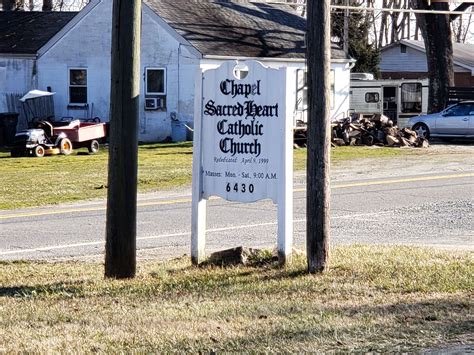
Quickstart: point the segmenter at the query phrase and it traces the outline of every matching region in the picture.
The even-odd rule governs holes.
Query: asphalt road
[[[414,163],[405,169],[392,170],[398,165],[388,167],[384,164],[384,175],[378,170],[374,173],[364,172],[364,164],[340,168],[340,174],[332,181],[331,244],[351,244],[355,243],[423,245],[464,250],[474,250],[474,167],[463,158],[457,162],[453,159],[422,174]],[[102,259],[105,235],[105,202],[100,201],[27,210],[0,211],[0,260],[84,258]],[[138,219],[137,234],[138,256],[163,259],[188,254],[190,249],[191,204],[189,188],[179,193],[148,194],[140,196],[138,204]],[[251,247],[273,247],[276,243],[276,206],[271,201],[243,204],[227,202],[220,199],[211,199],[208,204],[208,215],[207,252],[240,245]],[[305,234],[305,187],[304,176],[296,175],[294,189],[294,241],[297,248],[304,248]]]

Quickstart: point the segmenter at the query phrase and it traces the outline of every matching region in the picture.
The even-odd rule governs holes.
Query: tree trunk
[[[52,11],[53,7],[53,0],[43,0],[42,11]]]
[[[13,0],[2,0],[2,10],[5,11],[10,11],[14,10],[15,5],[15,1]]]
[[[452,40],[452,35],[449,15],[443,14],[416,14],[417,19],[424,39],[427,60],[429,84],[428,113],[438,112],[445,108],[448,98],[448,87],[454,85],[453,49]],[[414,0],[417,8],[439,10],[449,10],[449,3],[434,3],[430,6],[425,5],[423,0]]]
[[[387,23],[388,13],[384,11],[381,16],[380,27],[380,32],[378,42],[378,48],[382,48],[384,44],[384,36],[385,38],[385,44],[387,41],[387,31],[386,33],[387,27]],[[383,4],[382,6],[384,9],[387,5],[387,0],[383,0]]]
[[[138,141],[140,66],[141,0],[113,0],[112,37],[110,136],[108,190],[106,232],[105,276],[115,278],[130,278],[135,276],[136,264],[136,220]]]
[[[415,27],[415,31],[414,38],[415,40],[419,40],[419,29],[418,20],[416,20]]]
[[[330,187],[329,183],[330,161],[330,65],[330,7],[329,0],[320,0],[316,1],[308,1],[308,45],[307,49],[308,71],[308,111],[307,166],[307,255],[308,271],[312,273],[324,271],[327,267],[329,251],[330,225]]]
[[[2,0],[2,10],[5,11],[11,11],[18,10],[23,11],[24,9],[25,4],[25,0]]]

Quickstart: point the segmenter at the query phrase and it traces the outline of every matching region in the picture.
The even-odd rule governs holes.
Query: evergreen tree
[[[371,24],[369,18],[363,12],[355,11],[349,12],[348,50],[348,54],[357,61],[351,72],[357,72],[372,73],[376,78],[380,77],[380,72],[378,67],[380,60],[380,53],[376,48],[375,44],[369,42],[369,32]],[[344,43],[344,10],[339,10],[332,13],[331,24],[331,28],[333,41],[342,48]],[[334,1],[338,5],[344,5],[343,1]],[[348,2],[354,6],[354,3]]]

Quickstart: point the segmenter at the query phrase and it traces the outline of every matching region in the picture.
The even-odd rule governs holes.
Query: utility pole
[[[139,103],[140,71],[141,1],[142,0],[113,0],[111,71],[111,97],[109,163],[106,238],[105,276],[113,278],[131,278],[135,276],[136,266],[136,217],[137,179]]]
[[[307,52],[308,72],[308,127],[307,150],[307,257],[308,269],[309,273],[323,272],[327,267],[329,249],[330,227],[330,185],[329,181],[330,167],[330,62],[331,55],[330,50],[330,0],[309,0],[307,10],[308,28],[307,32],[308,38]]]
[[[349,49],[349,10],[348,8],[344,9],[344,10],[343,39],[343,50],[347,56]],[[345,5],[348,6],[349,4],[348,0],[345,0]]]

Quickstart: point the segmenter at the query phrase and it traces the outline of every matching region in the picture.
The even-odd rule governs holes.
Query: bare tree
[[[470,15],[469,13],[469,16],[459,16],[459,18],[452,21],[452,26],[454,37],[455,42],[461,43],[465,43],[468,35],[470,33],[470,29],[473,25],[474,20],[472,10]]]
[[[25,0],[2,0],[1,5],[2,3],[2,10],[5,11],[24,10],[25,4]]]
[[[19,10],[36,11],[40,10],[47,11],[79,11],[88,4],[91,0],[0,0],[1,7],[4,11]]]
[[[424,39],[428,70],[428,75],[430,82],[429,90],[428,107],[428,112],[438,112],[443,109],[447,105],[448,95],[448,88],[454,84],[453,45],[453,39],[451,27],[451,22],[457,19],[460,15],[436,14],[418,14],[417,12],[416,17]],[[449,3],[433,3],[428,6],[424,0],[410,0],[413,8],[429,10],[449,10]],[[463,3],[454,10],[459,11],[464,11],[472,7],[474,3]]]
[[[52,11],[53,9],[53,0],[43,0],[42,9],[42,11]]]

